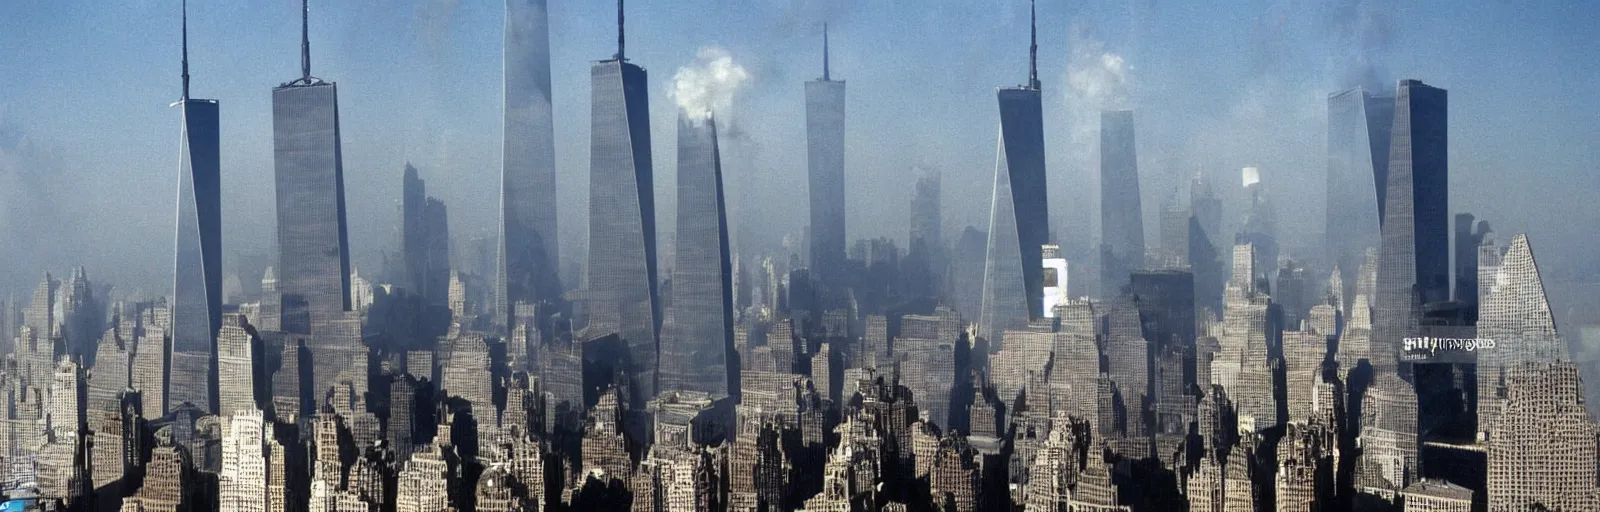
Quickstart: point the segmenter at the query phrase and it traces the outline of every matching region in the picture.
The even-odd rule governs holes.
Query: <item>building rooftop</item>
[[[1402,493],[1408,496],[1424,496],[1443,499],[1466,501],[1471,502],[1473,495],[1473,491],[1441,480],[1422,480],[1412,484],[1404,489]]]

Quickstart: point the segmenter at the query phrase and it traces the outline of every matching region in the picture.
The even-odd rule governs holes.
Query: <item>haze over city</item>
[[[1599,5],[1422,0],[1251,0],[1216,6],[1158,0],[810,0],[558,1],[67,0],[0,7],[0,313],[0,511],[143,512],[897,511],[1128,512],[1511,512],[1600,510],[1600,221],[1600,100],[1585,92],[1600,79]]]
[[[1145,218],[1194,172],[1203,171],[1232,194],[1239,167],[1258,166],[1285,207],[1282,222],[1299,238],[1321,232],[1326,94],[1360,84],[1388,91],[1398,78],[1419,77],[1451,91],[1451,209],[1476,213],[1502,232],[1526,232],[1547,248],[1546,270],[1582,282],[1600,281],[1587,257],[1600,214],[1585,205],[1599,185],[1595,99],[1573,92],[1600,76],[1599,44],[1580,23],[1596,14],[1587,4],[1372,0],[1239,2],[1224,8],[1148,0],[1040,3],[1039,56],[1044,95],[1052,225],[1062,245],[1090,247],[1098,232],[1098,112],[1119,105],[1136,109]],[[666,107],[673,75],[706,47],[722,48],[748,75],[722,119],[734,236],[769,245],[804,227],[805,158],[800,83],[821,75],[820,24],[830,22],[834,73],[851,84],[847,130],[849,239],[903,235],[909,199],[902,186],[917,165],[942,172],[947,240],[969,224],[985,230],[993,167],[993,88],[1026,80],[1028,5],[1016,0],[917,2],[700,0],[630,5],[630,55],[650,72],[651,105]],[[172,2],[68,2],[11,4],[0,25],[0,73],[13,78],[0,107],[0,238],[10,248],[0,282],[19,290],[61,262],[80,263],[124,288],[153,292],[166,285],[176,181],[174,152],[179,38]],[[341,84],[353,266],[373,272],[392,233],[401,169],[410,161],[449,206],[456,239],[494,232],[500,153],[500,5],[442,0],[311,5],[315,67]],[[191,4],[190,48],[196,95],[222,99],[224,255],[267,254],[274,238],[269,89],[297,70],[298,13],[293,0]],[[551,54],[563,261],[581,257],[587,216],[589,97],[584,67],[615,51],[614,7],[608,1],[551,5]],[[673,225],[673,160],[656,162],[662,226]],[[673,145],[672,109],[655,108],[651,125],[658,155]]]

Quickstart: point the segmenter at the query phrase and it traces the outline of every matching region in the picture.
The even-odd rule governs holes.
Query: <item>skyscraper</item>
[[[1594,510],[1600,503],[1593,477],[1600,459],[1594,440],[1596,425],[1584,408],[1583,387],[1577,364],[1562,362],[1524,362],[1511,370],[1507,383],[1504,419],[1494,426],[1488,441],[1487,499],[1490,510],[1539,510],[1528,506],[1540,503],[1547,510]]]
[[[1365,248],[1378,246],[1389,164],[1389,156],[1395,104],[1393,98],[1374,96],[1371,91],[1357,88],[1331,94],[1328,98],[1328,110],[1325,247],[1329,264],[1338,266],[1345,289],[1338,292],[1351,297],[1357,280],[1355,272],[1361,264]]]
[[[450,271],[448,225],[445,206],[440,200],[427,196],[426,181],[419,177],[417,169],[408,162],[403,175],[401,238],[401,256],[405,273],[403,285],[431,305],[446,306],[448,301],[448,288]]]
[[[175,281],[172,311],[171,398],[176,403],[191,402],[209,411],[215,411],[213,398],[215,337],[221,325],[222,301],[219,103],[215,100],[199,100],[189,98],[186,14],[185,4],[183,58],[183,86],[181,99],[174,105],[181,106],[182,122],[180,160],[180,183],[176,224]]]
[[[1401,339],[1414,334],[1420,321],[1420,306],[1429,302],[1447,300],[1449,296],[1449,230],[1446,146],[1446,91],[1412,80],[1402,80],[1399,85],[1381,231],[1382,235],[1374,304],[1372,362],[1375,368],[1394,367]]]
[[[227,377],[218,381],[218,414],[226,418],[246,411],[257,411],[260,407],[257,399],[257,363],[255,354],[259,351],[259,343],[253,329],[242,315],[230,313],[224,317],[224,325],[219,332],[217,362],[219,375]]]
[[[1455,214],[1454,267],[1455,275],[1453,297],[1467,308],[1469,317],[1475,320],[1478,312],[1479,300],[1478,251],[1480,246],[1490,233],[1488,221],[1474,222],[1474,216],[1468,213]]]
[[[321,334],[350,308],[349,260],[337,92],[337,85],[312,76],[310,70],[308,27],[308,8],[303,1],[302,40],[302,77],[273,88],[274,149],[278,226],[279,263],[276,267],[278,284],[284,303],[284,329],[310,327],[310,331],[296,334]]]
[[[500,225],[495,316],[496,326],[510,321],[515,304],[559,301],[563,290],[559,275],[559,255],[550,60],[547,0],[508,0],[506,4],[504,43],[504,128]]]
[[[844,81],[832,80],[829,68],[827,32],[824,25],[823,77],[805,84],[806,119],[808,156],[810,227],[810,264],[813,276],[826,285],[837,285],[840,274],[845,269],[846,247],[844,159],[846,85]]]
[[[677,204],[676,261],[673,271],[671,307],[667,312],[661,340],[661,389],[704,392],[714,399],[728,395],[730,386],[727,359],[732,347],[733,320],[730,249],[716,125],[714,117],[680,110],[678,124]]]
[[[654,194],[649,119],[647,71],[625,59],[621,5],[619,1],[619,50],[612,59],[595,62],[591,68],[592,87],[591,170],[587,291],[588,337],[594,339],[614,332],[620,334],[629,348],[631,388],[638,399],[654,395],[661,310],[658,295]]]
[[[914,251],[918,245],[931,254],[940,255],[932,261],[931,270],[940,272],[943,268],[945,246],[942,240],[941,175],[940,171],[917,168],[915,172],[917,177],[911,202],[910,233],[908,250]]]
[[[1180,188],[1166,198],[1161,204],[1158,229],[1160,246],[1160,255],[1159,268],[1168,269],[1188,268],[1190,264],[1188,256],[1189,223],[1190,211],[1181,203]]]
[[[1043,285],[1042,246],[1048,242],[1049,234],[1041,95],[1036,63],[1037,47],[1035,26],[1030,47],[1029,82],[1025,85],[1000,89],[997,94],[1000,114],[1000,124],[981,312],[979,318],[979,334],[993,340],[1007,328],[1023,328],[1030,318],[1042,317]]]
[[[1255,278],[1270,277],[1272,271],[1278,268],[1278,234],[1275,208],[1260,169],[1256,167],[1245,167],[1240,171],[1247,204],[1245,206],[1246,216],[1245,223],[1241,228],[1236,242],[1243,243],[1248,242],[1254,246],[1256,259],[1253,265],[1256,272]]]
[[[1128,110],[1102,112],[1100,137],[1101,283],[1101,297],[1114,297],[1127,282],[1131,272],[1145,268],[1145,248],[1133,119],[1133,112]]]
[[[1491,432],[1497,427],[1511,387],[1511,372],[1525,364],[1571,361],[1565,341],[1557,331],[1540,273],[1526,235],[1519,234],[1514,237],[1502,260],[1497,260],[1498,249],[1489,242],[1487,257],[1480,258],[1480,265],[1493,268],[1482,285],[1480,311],[1477,326],[1477,337],[1495,340],[1495,348],[1478,352],[1477,371],[1479,384],[1478,428],[1480,432]]]
[[[274,143],[278,223],[279,264],[276,268],[282,303],[282,330],[296,334],[311,334],[307,343],[312,355],[312,390],[328,390],[340,375],[362,363],[359,320],[351,317],[351,285],[338,104],[336,84],[311,76],[308,31],[308,6],[302,2],[302,77],[273,89]]]

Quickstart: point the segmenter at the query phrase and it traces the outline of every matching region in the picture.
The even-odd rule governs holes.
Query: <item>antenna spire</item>
[[[618,0],[617,5],[618,41],[618,51],[615,56],[616,60],[620,62],[625,60],[625,49],[624,0]]]
[[[823,24],[824,34],[823,74],[822,81],[830,81],[829,55],[828,32],[828,26],[826,22]]]
[[[188,67],[187,36],[187,0],[183,0],[182,5],[182,100],[187,100],[189,97],[189,91],[190,77]]]
[[[303,78],[311,78],[310,63],[309,36],[309,0],[302,0],[302,70]]]
[[[1040,84],[1037,74],[1037,33],[1036,10],[1036,0],[1030,0],[1030,51],[1029,74],[1029,87],[1036,90],[1040,88]]]

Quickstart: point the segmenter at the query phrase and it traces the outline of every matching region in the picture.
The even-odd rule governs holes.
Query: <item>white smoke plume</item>
[[[1101,111],[1133,108],[1131,94],[1135,85],[1134,66],[1120,54],[1106,48],[1105,43],[1091,36],[1082,28],[1074,28],[1069,41],[1071,52],[1068,61],[1065,79],[1066,89],[1064,97],[1069,118],[1069,133],[1072,146],[1072,157],[1090,161],[1097,145]]]
[[[708,46],[700,49],[692,62],[678,69],[673,78],[668,94],[691,121],[703,121],[715,113],[720,116],[728,116],[732,108],[736,94],[749,82],[751,75],[743,66],[735,62],[727,50],[714,46]]]
[[[1127,108],[1130,92],[1133,85],[1133,66],[1120,55],[1105,49],[1103,42],[1091,40],[1080,40],[1075,42],[1068,64],[1067,83],[1070,98],[1076,107],[1091,106],[1100,109]]]

